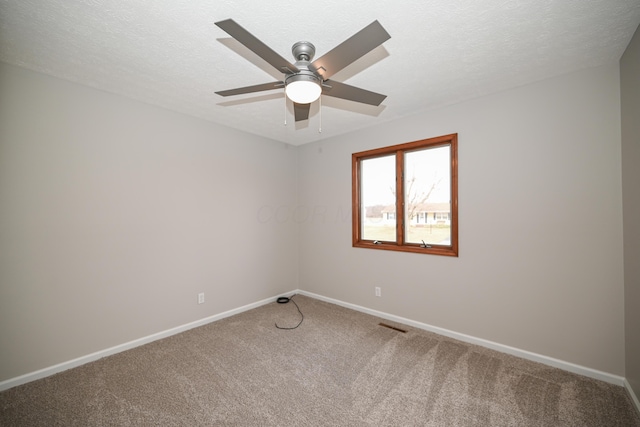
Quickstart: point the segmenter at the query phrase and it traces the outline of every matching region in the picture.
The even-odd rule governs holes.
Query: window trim
[[[352,155],[352,237],[353,247],[448,256],[458,257],[459,250],[458,245],[458,176],[457,133],[447,135],[354,153]],[[405,226],[405,219],[404,210],[397,207],[403,206],[404,190],[403,173],[396,173],[396,213],[402,211],[403,215],[396,215],[396,242],[391,242],[361,239],[361,217],[360,180],[361,174],[359,161],[373,158],[395,154],[396,171],[402,172],[404,165],[404,152],[425,148],[434,148],[440,146],[450,146],[451,176],[451,245],[440,245],[432,244],[424,246],[420,244],[404,242]]]

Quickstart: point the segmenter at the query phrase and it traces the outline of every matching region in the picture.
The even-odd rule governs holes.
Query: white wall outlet
[[[381,297],[381,288],[379,287],[375,287],[375,296],[377,297]]]
[[[205,302],[205,294],[203,293],[199,293],[198,296],[198,304],[201,304]]]

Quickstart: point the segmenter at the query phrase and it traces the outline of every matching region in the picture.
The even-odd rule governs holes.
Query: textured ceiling
[[[618,61],[640,21],[640,0],[412,0],[392,2],[385,0],[264,1],[251,0],[0,0],[0,60],[106,91],[113,92],[294,145],[307,143],[419,112],[580,69]],[[213,24],[230,17],[292,63],[291,44],[303,40],[313,42],[319,57],[376,19],[381,22],[392,38],[331,78],[389,96],[378,108],[324,96],[321,111],[322,134],[318,102],[312,106],[309,121],[294,123],[291,104],[285,109],[282,90],[223,98],[213,92],[282,79],[281,74]]]

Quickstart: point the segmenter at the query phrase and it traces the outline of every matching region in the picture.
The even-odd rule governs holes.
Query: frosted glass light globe
[[[297,104],[308,104],[313,102],[319,98],[322,90],[320,85],[315,82],[307,80],[301,80],[288,83],[285,90],[287,97]]]

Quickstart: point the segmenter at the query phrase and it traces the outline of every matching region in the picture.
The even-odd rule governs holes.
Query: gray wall
[[[0,281],[0,381],[66,361],[267,298],[297,287],[297,230],[290,223],[270,218],[275,207],[297,205],[296,148],[20,69],[0,64]],[[205,291],[206,303],[197,305],[197,293]]]
[[[324,141],[295,148],[5,65],[0,70],[0,275],[0,381],[152,334],[297,288],[618,375],[625,375],[620,106],[620,68],[614,65],[574,73]],[[454,258],[351,248],[351,152],[455,132],[459,134],[460,186],[460,258]],[[196,305],[196,293],[206,292],[207,303]],[[374,286],[382,287],[382,298],[374,298]]]
[[[300,225],[300,288],[325,296],[618,375],[624,375],[624,303],[620,125],[619,68],[616,64],[567,75],[382,125],[378,127],[300,147],[300,202],[310,213]],[[456,258],[351,248],[351,152],[453,133],[459,133],[459,186],[460,256]],[[382,298],[374,297],[374,286],[382,287]]]
[[[640,178],[640,111],[640,28],[635,34],[621,60],[622,148],[622,173],[624,233],[625,316],[626,372],[626,377],[636,396],[640,396],[640,256]]]

